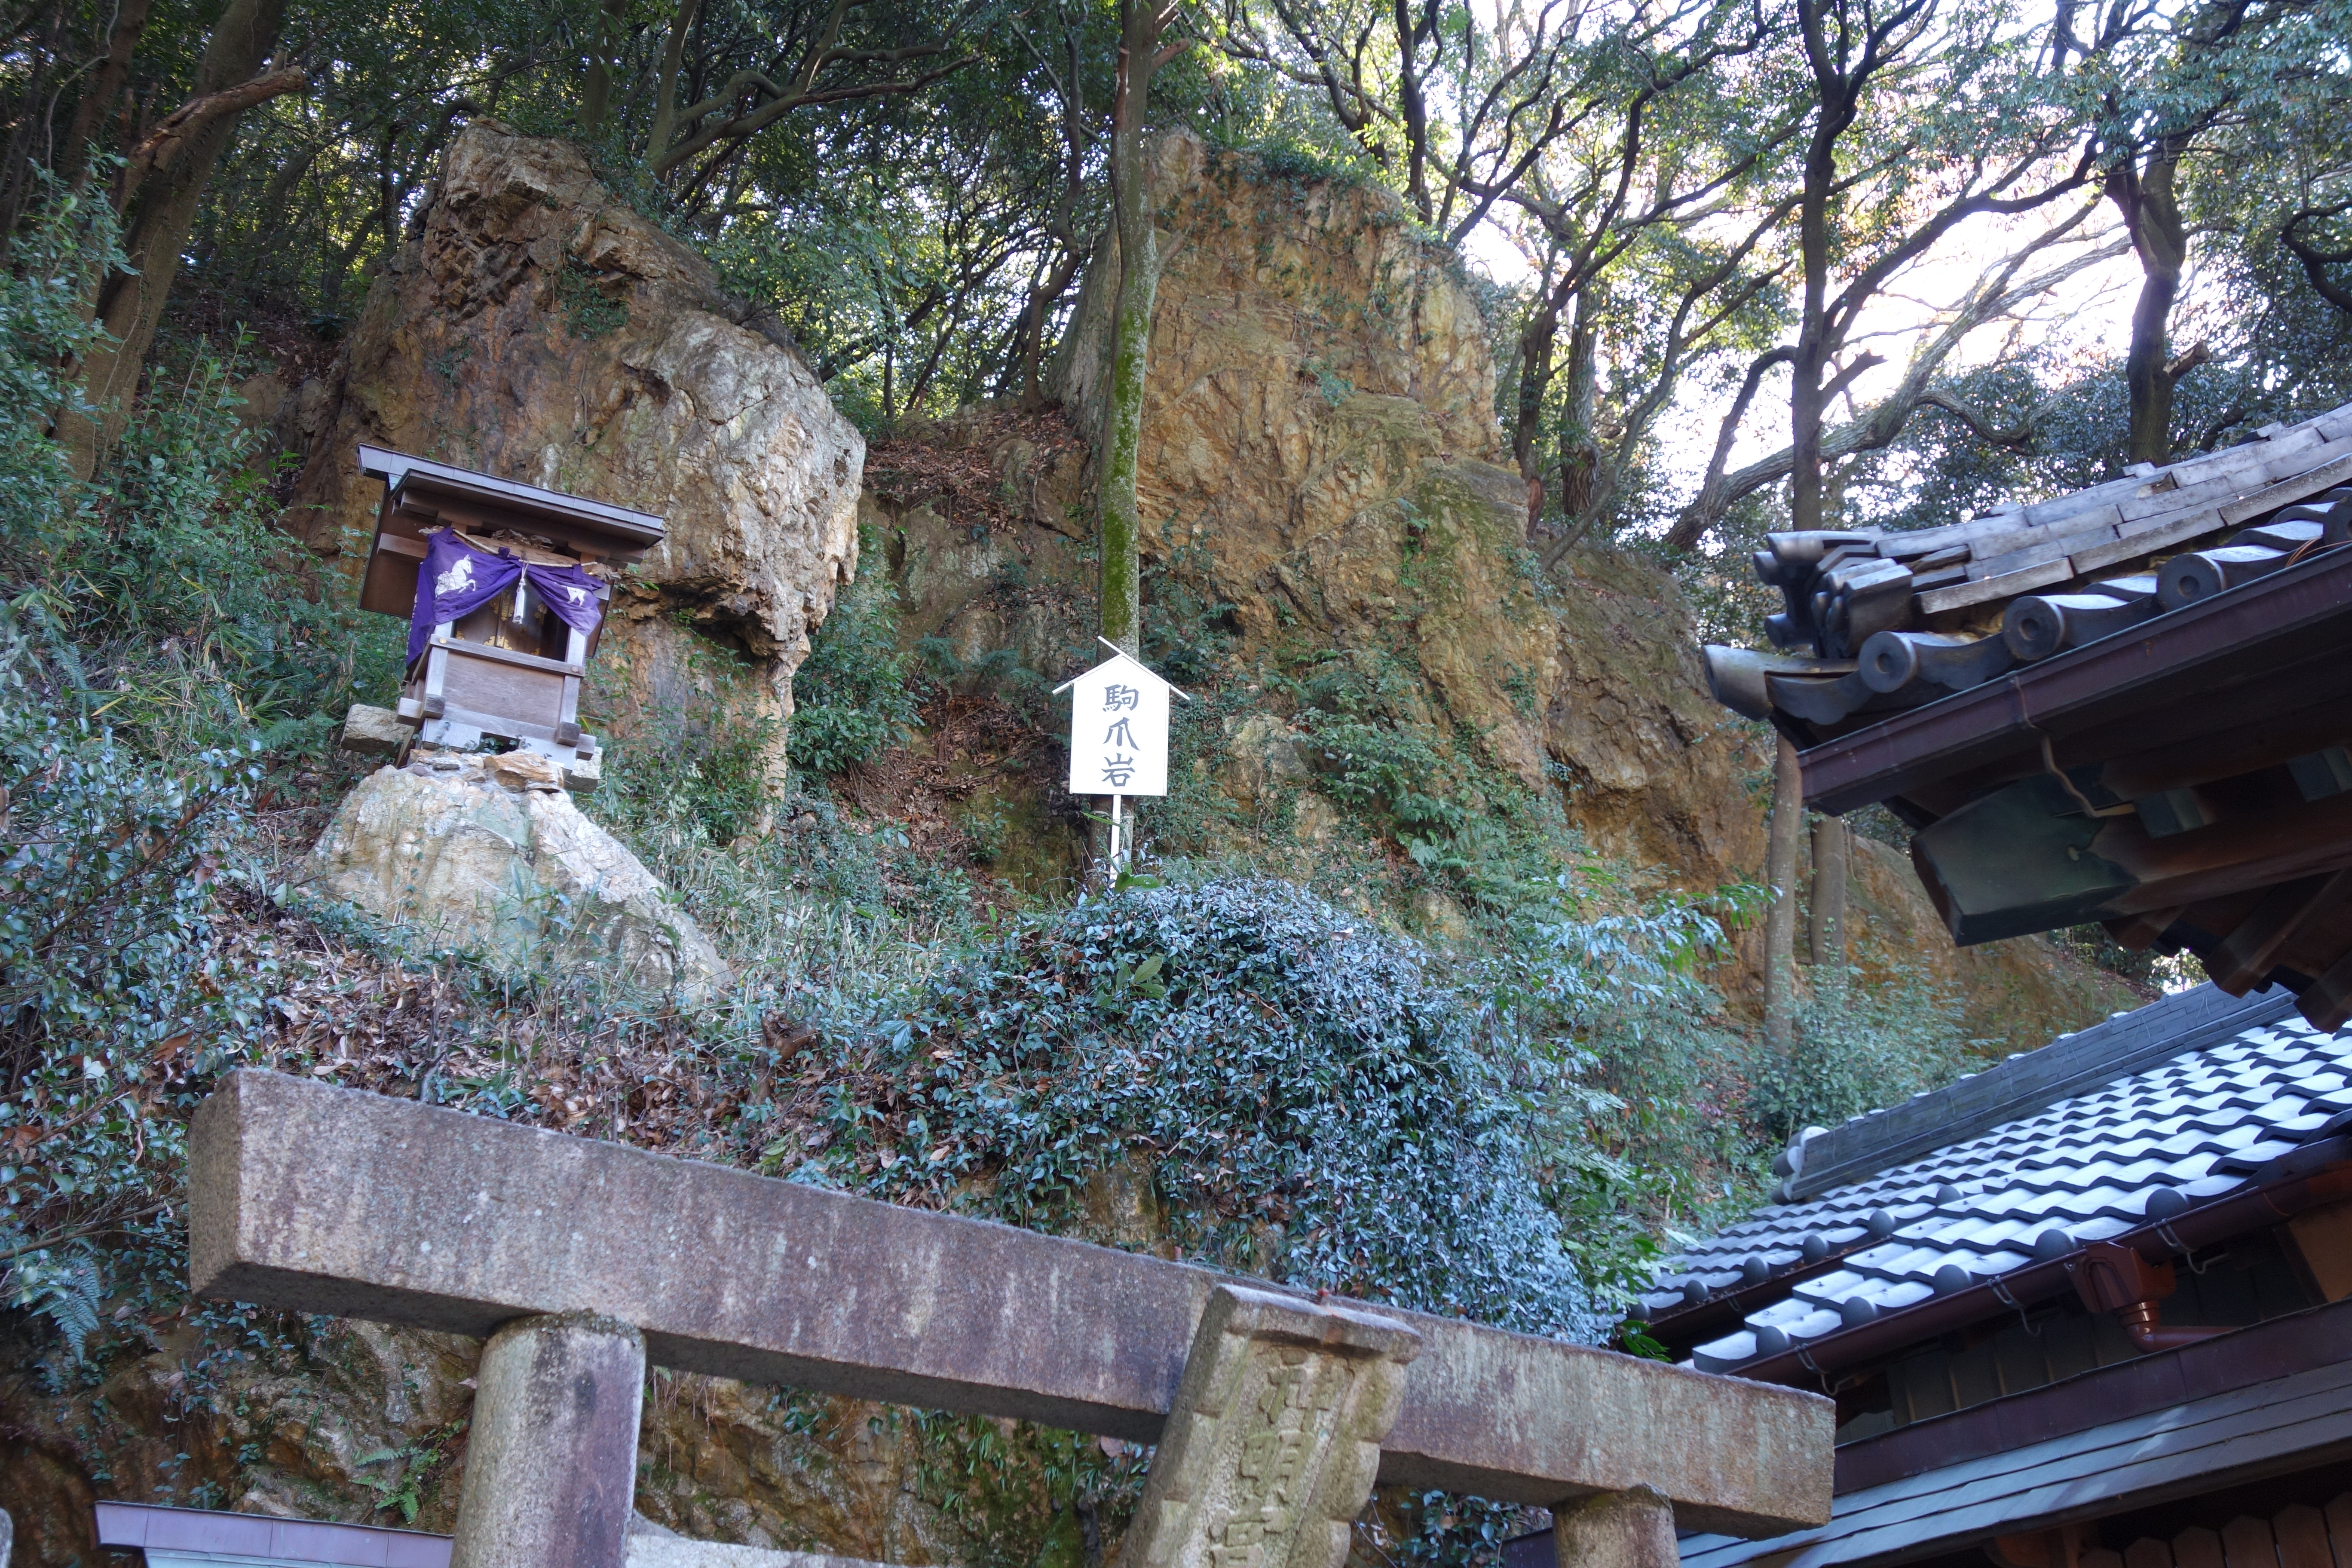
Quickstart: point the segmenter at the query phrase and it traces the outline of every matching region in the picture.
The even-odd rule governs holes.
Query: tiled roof
[[[2352,405],[2291,426],[2273,426],[2241,446],[2193,455],[2163,468],[2139,464],[2121,478],[2032,505],[2013,504],[1944,527],[1891,532],[1876,528],[1770,533],[1752,560],[1759,581],[1783,593],[1787,607],[1765,623],[1777,655],[1711,646],[1704,651],[1717,700],[1754,719],[1773,711],[1826,735],[1857,716],[1923,705],[2106,637],[2116,636],[2348,539],[2352,520]]]
[[[1644,1305],[1662,1320],[1719,1291],[1765,1287],[1777,1275],[1813,1268],[1787,1291],[1764,1290],[1736,1330],[1694,1348],[1698,1367],[1718,1372],[1819,1342],[1849,1328],[2168,1217],[2244,1186],[2254,1171],[2311,1142],[2352,1128],[2352,1033],[2324,1034],[2295,1019],[2283,992],[2232,1007],[2202,986],[2006,1062],[1948,1089],[1805,1141],[1854,1177],[1822,1193],[1769,1206],[1664,1265]],[[1969,1105],[1996,1108],[1998,1122],[1954,1128],[1961,1136],[1916,1153],[1919,1128]],[[1872,1157],[1873,1135],[1891,1158],[1882,1167]]]

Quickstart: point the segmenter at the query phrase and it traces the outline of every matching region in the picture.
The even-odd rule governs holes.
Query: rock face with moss
[[[624,734],[695,695],[728,695],[746,714],[782,720],[791,712],[790,677],[856,561],[855,510],[866,448],[777,322],[725,296],[710,266],[630,208],[596,178],[581,149],[478,120],[457,135],[406,241],[379,277],[347,348],[328,374],[289,402],[282,433],[309,457],[295,486],[294,510],[315,544],[331,550],[370,534],[379,488],[357,474],[353,448],[363,441],[664,515],[670,533],[619,594],[601,657],[608,712]]]
[[[1752,862],[1753,814],[1722,787],[1737,742],[1706,703],[1695,667],[1662,618],[1674,596],[1660,574],[1626,561],[1579,557],[1580,577],[1562,590],[1541,581],[1523,549],[1528,490],[1502,451],[1488,326],[1459,261],[1415,235],[1398,199],[1372,185],[1287,176],[1263,160],[1173,135],[1155,143],[1152,169],[1168,254],[1155,321],[1139,481],[1150,548],[1231,606],[1247,652],[1295,658],[1327,649],[1386,675],[1393,717],[1442,738],[1476,744],[1530,787],[1563,773],[1576,785],[1578,818],[1606,847],[1707,875]],[[1109,279],[1089,277],[1059,368],[1061,396],[1082,431],[1099,420],[1102,328]]]
[[[1526,488],[1502,450],[1489,330],[1458,261],[1416,237],[1391,195],[1343,180],[1294,177],[1268,161],[1174,134],[1155,142],[1150,163],[1164,240],[1139,464],[1148,587],[1147,649],[1188,614],[1220,622],[1229,669],[1254,673],[1196,760],[1242,821],[1317,847],[1361,841],[1349,810],[1368,807],[1385,834],[1422,837],[1440,855],[1442,803],[1403,797],[1448,794],[1475,815],[1500,788],[1555,795],[1594,848],[1696,891],[1758,879],[1763,858],[1767,742],[1707,698],[1689,609],[1667,570],[1632,549],[1576,549],[1558,578],[1539,572],[1525,544]],[[1055,682],[1089,662],[1092,564],[1085,554],[1083,440],[1099,426],[1109,263],[1087,279],[1055,374],[1068,439],[1055,439],[1033,416],[975,410],[878,448],[863,512],[900,586],[908,634],[948,644],[966,668],[1009,656]],[[1856,956],[1865,970],[1895,963],[1963,998],[1969,1030],[2023,1047],[2135,1002],[2124,988],[2032,940],[1955,951],[1897,854],[1865,841],[1855,853]],[[1417,922],[1434,936],[1459,934],[1463,911],[1442,889],[1414,898]],[[1762,952],[1751,931],[1726,990],[1752,994]]]
[[[584,816],[556,781],[554,764],[520,752],[501,756],[422,754],[403,767],[383,767],[350,792],[303,866],[305,889],[411,928],[433,945],[479,951],[499,965],[709,1000],[729,984],[732,975],[707,937],[629,849]]]
[[[112,1361],[102,1376],[80,1381],[67,1368],[64,1389],[39,1401],[16,1400],[11,1415],[30,1418],[0,1450],[0,1492],[18,1519],[17,1564],[39,1568],[102,1562],[91,1531],[91,1503],[101,1499],[172,1501],[285,1518],[331,1520],[449,1532],[467,1456],[478,1341],[350,1321],[276,1316],[240,1310],[161,1320],[149,1332],[150,1352]],[[995,1427],[932,1422],[872,1404],[793,1394],[724,1380],[656,1371],[647,1390],[640,1432],[636,1509],[690,1537],[856,1556],[869,1561],[1023,1568],[1056,1521],[1046,1509],[1018,1504],[984,1523],[1018,1544],[1010,1563],[974,1552],[973,1538],[992,1533],[951,1523],[945,1490],[986,1468],[966,1456],[991,1437],[994,1463],[1010,1458]],[[1054,1567],[1082,1568],[1074,1551]]]

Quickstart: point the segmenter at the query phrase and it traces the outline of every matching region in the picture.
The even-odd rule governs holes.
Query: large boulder
[[[604,718],[623,736],[659,717],[724,701],[748,718],[788,719],[793,673],[856,561],[856,508],[866,449],[778,322],[725,295],[709,264],[630,208],[596,178],[581,149],[478,119],[457,133],[403,245],[378,277],[345,350],[328,373],[288,403],[280,431],[308,454],[294,488],[294,509],[313,544],[331,552],[370,536],[381,487],[357,474],[353,450],[362,440],[663,515],[670,531],[620,592],[599,659]]]
[[[303,866],[301,887],[415,931],[434,944],[482,952],[497,965],[583,977],[604,976],[638,991],[674,991],[688,1001],[706,1001],[732,983],[728,966],[693,921],[671,902],[663,885],[625,847],[582,814],[544,759],[520,752],[501,755],[425,753],[403,767],[383,767],[350,792]]]

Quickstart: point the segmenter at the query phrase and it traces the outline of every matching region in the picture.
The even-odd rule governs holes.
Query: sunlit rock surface
[[[479,951],[499,965],[708,1000],[732,982],[728,967],[696,923],[671,902],[664,887],[628,849],[584,816],[557,782],[554,765],[527,752],[496,756],[425,752],[401,767],[383,766],[352,789],[303,866],[302,889],[410,929],[432,945]]]
[[[280,433],[309,458],[295,485],[294,511],[314,545],[357,550],[372,531],[382,487],[358,475],[353,450],[362,440],[664,516],[669,535],[620,591],[598,661],[605,715],[623,736],[693,699],[780,720],[791,712],[790,677],[856,561],[856,508],[866,448],[777,321],[724,296],[709,264],[633,211],[595,178],[581,149],[478,119],[458,133],[404,245],[376,281],[345,352],[324,376],[288,401]]]

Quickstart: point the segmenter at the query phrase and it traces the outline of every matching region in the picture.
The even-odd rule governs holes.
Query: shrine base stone
[[[1123,1558],[1137,1568],[1339,1568],[1347,1558],[1353,1522],[1368,1500],[1381,1464],[1381,1446],[1401,1410],[1406,1366],[1421,1349],[1420,1335],[1397,1321],[1352,1310],[1222,1284],[1213,1290],[1197,1331]]]
[[[553,765],[531,755],[420,753],[404,767],[383,767],[352,789],[302,867],[300,887],[416,931],[430,942],[480,951],[499,964],[610,979],[643,990],[676,990],[689,1000],[706,1000],[732,984],[731,973],[703,931],[668,899],[667,889],[626,847],[583,815],[560,784]]]
[[[627,1324],[590,1312],[566,1312],[510,1321],[489,1338],[479,1363],[450,1568],[625,1568],[634,1510],[636,1447],[646,1369],[644,1338]]]

